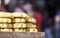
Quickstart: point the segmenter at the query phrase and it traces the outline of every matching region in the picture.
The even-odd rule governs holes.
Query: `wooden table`
[[[45,33],[43,32],[39,32],[35,33],[31,32],[0,32],[0,38],[44,38],[45,37]]]

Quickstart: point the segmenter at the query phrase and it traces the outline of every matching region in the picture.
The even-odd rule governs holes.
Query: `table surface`
[[[45,37],[45,33],[43,32],[0,32],[0,38],[44,38]]]

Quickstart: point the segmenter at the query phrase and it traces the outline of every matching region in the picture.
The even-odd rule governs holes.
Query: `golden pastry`
[[[22,28],[26,28],[26,24],[21,24],[21,26]]]
[[[4,24],[0,27],[3,28],[7,28],[8,25],[6,24]]]
[[[1,32],[10,32],[9,29],[1,29]]]
[[[32,28],[36,28],[36,24],[35,26],[33,23]]]
[[[25,22],[25,19],[21,19],[20,22]]]
[[[16,12],[12,13],[13,17],[21,17],[21,13],[19,12]]]
[[[0,17],[4,17],[5,14],[2,12],[0,12]]]
[[[31,23],[26,23],[27,28],[36,28],[36,25]]]
[[[31,23],[26,23],[27,28],[31,28],[33,24]]]
[[[22,29],[20,29],[20,32],[26,32],[26,30]]]
[[[15,21],[16,22],[20,22],[20,18],[16,18]]]
[[[12,25],[13,24],[8,24],[7,28],[13,28]]]
[[[6,12],[5,14],[4,12],[4,17],[12,17],[12,13]]]
[[[15,32],[20,32],[20,30],[18,29],[14,29]]]
[[[1,11],[0,16],[1,17],[12,17],[12,14],[8,12],[2,13]]]
[[[25,21],[32,23],[36,23],[36,20],[33,18],[27,18],[27,20]]]
[[[21,24],[14,24],[14,28],[21,28]]]
[[[8,21],[8,19],[7,18],[3,18],[3,21],[4,23]]]
[[[0,22],[4,21],[2,19],[4,18],[0,18]]]
[[[30,32],[37,32],[37,29],[30,29]]]
[[[11,23],[11,19],[7,19],[8,23]]]
[[[3,24],[0,24],[0,28],[1,28]]]
[[[11,29],[9,29],[9,32],[13,32],[13,30]]]

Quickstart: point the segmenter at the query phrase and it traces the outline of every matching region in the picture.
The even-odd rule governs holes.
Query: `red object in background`
[[[38,12],[34,12],[34,18],[36,19],[37,23],[36,22],[36,27],[38,31],[41,31],[41,27],[42,21],[42,14],[41,14]]]

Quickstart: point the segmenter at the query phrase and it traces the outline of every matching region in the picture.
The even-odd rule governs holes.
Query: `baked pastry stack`
[[[36,25],[36,20],[33,18],[28,16],[27,14],[18,12],[11,13],[7,12],[3,12],[3,14],[1,11],[0,16],[0,31],[3,32],[37,32]]]
[[[35,19],[30,17],[26,14],[25,13],[21,13],[15,12],[14,14],[13,12],[14,19],[14,23],[13,27],[15,32],[18,32],[16,31],[21,32],[37,32],[36,25],[36,20]]]
[[[18,12],[14,12],[13,15],[14,19],[13,20],[13,24],[14,22],[13,27],[15,32],[26,32],[26,23],[25,25],[26,21],[26,18],[30,17],[27,15],[28,14]]]
[[[36,20],[34,18],[30,18],[30,17],[26,19],[26,22],[27,30],[25,31],[30,32],[37,32],[36,25]]]
[[[0,31],[3,32],[11,32],[12,30],[12,22],[11,24],[12,18],[12,14],[8,12],[1,12],[0,15]]]

